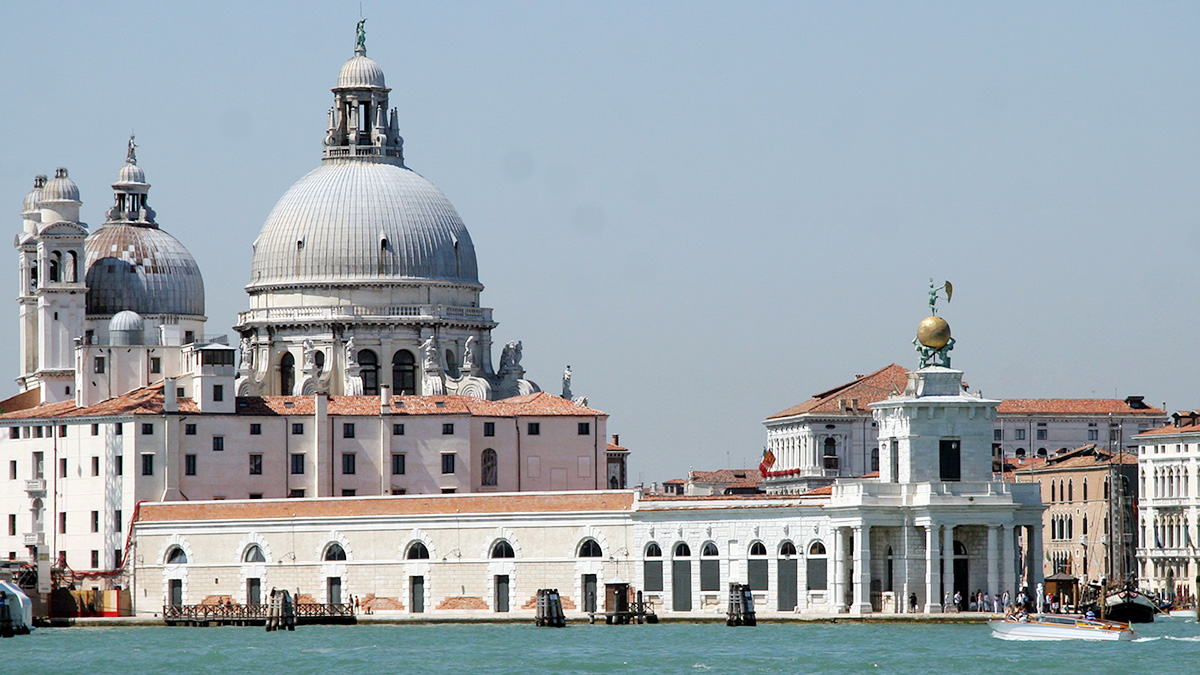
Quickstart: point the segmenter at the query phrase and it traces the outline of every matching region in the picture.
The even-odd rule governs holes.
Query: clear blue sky
[[[1200,407],[1197,290],[1200,286],[1200,6],[1193,3],[704,3],[700,2],[366,3],[369,54],[384,67],[400,117],[409,165],[442,188],[467,223],[477,248],[485,304],[495,308],[497,342],[521,338],[530,376],[555,392],[564,366],[573,366],[575,391],[612,416],[609,426],[634,452],[630,478],[660,481],[696,468],[756,464],[765,440],[760,420],[815,393],[892,362],[915,366],[910,339],[924,314],[928,277],[954,281],[955,301],[943,310],[958,340],[953,360],[973,386],[994,397],[1106,397],[1139,394],[1173,409]],[[290,184],[317,165],[335,73],[353,49],[359,2],[234,3],[6,3],[0,11],[0,126],[4,131],[0,194],[12,235],[33,176],[66,165],[82,190],[84,220],[99,227],[132,129],[161,224],[192,250],[205,275],[210,333],[228,332],[245,300],[251,245],[269,210]],[[2,322],[0,372],[17,375],[16,305]],[[16,296],[16,252],[0,257],[0,276]]]

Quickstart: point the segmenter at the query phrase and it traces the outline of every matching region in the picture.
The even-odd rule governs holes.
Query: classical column
[[[909,607],[909,596],[913,592],[909,571],[910,537],[912,533],[912,525],[907,521],[901,526],[900,537],[900,549],[894,559],[898,562],[897,569],[901,581],[898,586],[902,594],[898,604],[898,612],[905,613],[912,611]]]
[[[942,611],[940,587],[939,556],[939,526],[935,524],[930,524],[925,527],[926,535],[925,609],[925,613],[937,613]]]
[[[1015,587],[1016,575],[1014,568],[1015,559],[1014,538],[1014,530],[1012,524],[1003,524],[1001,528],[1001,593],[1009,591],[1011,600],[1015,602],[1016,591]]]
[[[998,543],[997,539],[999,526],[989,526],[987,528],[987,593],[993,597],[1000,592],[999,587],[999,556]]]
[[[853,603],[849,611],[854,614],[866,614],[872,611],[870,600],[870,525],[864,523],[853,528],[854,536],[853,594]]]
[[[834,539],[836,551],[834,570],[834,581],[832,587],[834,596],[832,606],[834,612],[839,613],[846,610],[845,593],[846,568],[845,561],[847,554],[846,528],[838,527],[835,531]]]
[[[953,604],[953,596],[955,591],[954,584],[955,579],[954,572],[954,525],[946,525],[943,529],[942,556],[943,564],[943,599],[948,594]]]
[[[1037,585],[1043,583],[1044,579],[1043,564],[1042,566],[1043,555],[1042,528],[1040,523],[1036,525],[1029,526],[1030,536],[1029,552],[1031,557],[1030,572],[1030,582],[1031,589],[1036,590]]]

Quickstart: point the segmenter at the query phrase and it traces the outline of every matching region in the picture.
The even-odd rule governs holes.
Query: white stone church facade
[[[61,168],[51,180],[39,175],[23,204],[17,240],[21,353],[17,395],[0,402],[0,511],[8,526],[0,530],[0,556],[24,560],[38,551],[77,570],[108,571],[121,567],[132,512],[141,501],[299,498],[625,488],[627,450],[607,443],[607,415],[572,397],[565,377],[562,397],[543,392],[525,374],[519,340],[503,346],[493,366],[492,310],[481,306],[475,253],[469,233],[450,203],[434,185],[407,167],[382,71],[361,46],[338,74],[321,164],[279,199],[254,243],[248,290],[250,308],[238,316],[236,347],[206,333],[204,285],[199,266],[184,245],[160,227],[132,137],[102,226],[93,231],[82,221],[80,189]]]

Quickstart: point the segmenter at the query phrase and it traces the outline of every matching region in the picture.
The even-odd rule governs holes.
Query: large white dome
[[[386,280],[429,279],[478,284],[475,252],[469,234],[453,206],[436,186],[410,169],[394,163],[353,159],[328,160],[294,184],[281,198],[268,217],[255,244],[249,287],[317,283],[368,283]]]

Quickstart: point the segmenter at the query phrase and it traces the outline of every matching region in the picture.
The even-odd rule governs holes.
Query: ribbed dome
[[[146,176],[144,170],[135,164],[128,163],[119,170],[117,184],[144,184]]]
[[[88,315],[114,315],[123,310],[129,310],[144,315],[170,314],[199,316],[204,314],[204,286],[200,271],[193,257],[183,245],[171,235],[157,228],[110,222],[90,236],[85,243],[87,310]]]
[[[109,320],[109,331],[144,331],[144,320],[138,313],[128,310],[124,310],[116,314]]]
[[[42,180],[35,182],[35,187],[25,196],[23,204],[23,213],[26,213],[38,210],[40,202],[42,198],[42,189],[41,185],[44,184],[44,177],[38,177]]]
[[[67,170],[60,168],[56,172],[55,178],[48,181],[42,189],[41,201],[80,201],[80,194],[79,189],[75,182],[68,177]]]
[[[377,62],[363,55],[356,55],[344,64],[339,73],[337,83],[337,88],[386,88],[384,74]]]
[[[327,161],[294,184],[278,202],[266,220],[256,243],[251,270],[251,286],[286,283],[370,282],[375,280],[434,279],[478,283],[475,252],[469,234],[454,208],[438,188],[412,170],[395,164],[357,160]]]

